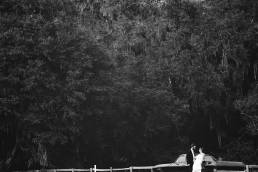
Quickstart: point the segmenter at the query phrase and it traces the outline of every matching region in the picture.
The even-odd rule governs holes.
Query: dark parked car
[[[239,171],[244,171],[245,169],[246,168],[244,163],[243,162],[231,161],[227,161],[215,160],[217,159],[213,156],[208,154],[206,154],[204,158],[205,168],[204,172],[212,172],[215,170],[220,170]],[[188,167],[186,160],[186,154],[182,154],[178,156],[178,158],[172,163],[160,164],[155,166],[158,171],[165,172],[186,172]]]
[[[204,161],[205,165],[216,166],[232,167],[230,166],[239,167],[245,167],[245,164],[243,162],[233,161],[229,161],[215,160],[217,159],[213,156],[208,154],[205,154]],[[181,165],[187,165],[186,158],[186,154],[182,154],[175,160],[174,164]]]
[[[205,166],[206,165],[214,165],[216,164],[216,160],[215,157],[211,156],[212,155],[205,154],[204,159]],[[186,154],[181,154],[175,161],[174,163],[180,165],[187,165],[186,158]]]

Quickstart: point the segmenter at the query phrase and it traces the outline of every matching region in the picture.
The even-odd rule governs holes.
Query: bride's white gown
[[[204,159],[204,155],[206,154],[203,153],[201,153],[197,155],[193,165],[193,172],[201,172],[202,168],[202,163]]]

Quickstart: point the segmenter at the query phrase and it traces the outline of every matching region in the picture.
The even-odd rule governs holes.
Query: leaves
[[[109,167],[111,163],[120,166],[127,166],[132,164],[147,165],[169,161],[178,154],[184,152],[189,141],[199,141],[211,149],[224,149],[245,132],[252,136],[247,145],[252,150],[251,143],[256,134],[256,100],[257,52],[257,22],[256,1],[245,2],[241,0],[227,1],[180,1],[176,0],[164,1],[118,1],[114,0],[104,1],[75,1],[63,0],[27,1],[4,1],[0,3],[1,20],[0,31],[0,80],[1,84],[0,99],[0,133],[2,137],[0,159],[11,164],[8,168],[39,168],[43,166],[69,168],[90,166],[97,163]],[[230,158],[238,158],[238,154]]]

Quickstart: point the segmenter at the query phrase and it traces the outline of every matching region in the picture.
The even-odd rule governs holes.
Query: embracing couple
[[[189,171],[192,172],[202,172],[203,167],[203,163],[205,154],[203,152],[203,147],[199,146],[198,148],[198,152],[196,153],[195,154],[196,149],[197,149],[195,144],[191,144],[191,146],[190,150],[187,154],[186,156],[187,164],[189,164]]]

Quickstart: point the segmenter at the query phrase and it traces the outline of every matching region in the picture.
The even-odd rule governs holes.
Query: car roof
[[[231,166],[242,167],[246,165],[242,162],[232,161],[217,161],[216,164],[218,166],[225,166],[223,167],[229,166]]]
[[[186,162],[186,154],[183,154],[179,155],[175,162],[180,163]],[[204,159],[204,161],[208,161],[212,162],[216,161],[216,158],[211,155],[207,154],[205,154]]]

